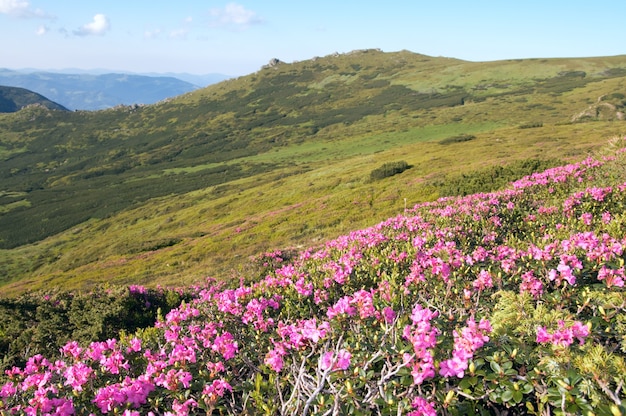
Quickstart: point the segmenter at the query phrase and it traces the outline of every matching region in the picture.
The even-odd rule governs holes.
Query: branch
[[[333,371],[334,361],[321,375],[321,379],[318,379],[318,383],[317,387],[309,397],[306,403],[302,413],[303,416],[307,416],[310,405],[313,401],[322,390],[327,379],[329,374]],[[343,335],[342,334],[336,342],[335,349],[337,353],[339,348],[343,340]],[[321,359],[318,363],[318,375],[321,370]],[[322,356],[320,353],[320,357]]]
[[[597,383],[605,394],[617,405],[619,406],[621,405],[621,401],[617,395],[622,386],[623,382],[620,382],[620,383],[617,388],[616,393],[610,390],[609,386],[603,381],[598,378],[595,379]]]

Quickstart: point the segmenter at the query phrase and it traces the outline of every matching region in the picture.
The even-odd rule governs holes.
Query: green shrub
[[[536,128],[543,127],[543,122],[534,121],[536,122],[531,122],[520,125],[518,128],[521,129]]]
[[[558,160],[553,159],[547,160],[531,159],[517,161],[505,166],[495,166],[482,170],[475,171],[455,176],[450,176],[433,184],[438,189],[441,196],[463,196],[483,192],[491,192],[502,188],[511,182],[533,173],[542,171],[549,168],[557,166],[562,163]]]
[[[399,161],[386,163],[379,167],[371,171],[370,176],[370,180],[378,180],[395,175],[401,173],[406,170],[410,167],[407,162],[402,160],[403,161]]]
[[[82,293],[54,290],[28,293],[17,298],[0,299],[0,366],[0,370],[23,364],[30,355],[41,354],[54,358],[59,357],[59,348],[71,339],[83,344],[119,337],[121,332],[133,333],[138,329],[151,327],[159,314],[165,314],[180,305],[181,301],[192,299],[188,293],[173,290],[149,289],[140,286],[122,287],[101,286],[90,292]]]
[[[465,142],[473,140],[476,138],[474,135],[466,134],[461,134],[461,135],[449,137],[441,140],[438,143],[441,145],[446,145]]]

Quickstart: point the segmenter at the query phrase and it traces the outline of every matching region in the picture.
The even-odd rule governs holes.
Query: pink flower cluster
[[[229,332],[219,332],[219,324],[211,323],[197,324],[196,320],[201,316],[200,310],[184,304],[181,308],[172,310],[158,326],[164,328],[164,344],[157,350],[143,349],[141,339],[131,338],[125,348],[115,338],[104,342],[93,342],[86,348],[82,348],[74,341],[69,342],[60,349],[65,359],[52,363],[40,356],[31,357],[24,369],[15,368],[8,372],[9,380],[0,390],[0,398],[5,399],[30,393],[38,400],[29,400],[27,406],[19,404],[8,409],[13,413],[71,415],[75,413],[73,397],[79,394],[92,395],[91,403],[102,413],[117,413],[137,409],[146,405],[152,393],[159,391],[158,395],[189,389],[195,376],[189,369],[201,364],[209,371],[209,385],[212,389],[205,388],[200,398],[207,402],[215,401],[216,397],[231,389],[229,382],[216,377],[225,370],[222,360],[229,360],[238,353],[238,345]],[[184,415],[198,404],[194,398],[181,402],[175,398],[171,403],[172,414]],[[109,380],[104,386],[93,389],[95,382]]]
[[[577,321],[568,327],[563,320],[558,320],[558,329],[551,333],[544,327],[538,327],[536,333],[536,342],[538,343],[545,344],[550,343],[555,346],[566,347],[570,346],[576,338],[579,341],[580,345],[584,344],[585,340],[590,334],[589,327],[581,322]]]
[[[440,331],[432,325],[431,321],[438,316],[438,312],[434,312],[427,309],[416,303],[413,309],[411,316],[412,324],[405,326],[403,333],[403,337],[409,341],[413,347],[413,354],[405,353],[403,357],[403,362],[411,368],[411,373],[415,384],[420,385],[426,380],[435,376],[435,369],[433,348],[435,348]]]
[[[483,318],[478,325],[473,319],[468,319],[464,328],[460,331],[454,331],[454,346],[452,354],[453,358],[440,362],[440,375],[447,377],[455,376],[463,379],[465,370],[467,369],[469,360],[473,358],[475,352],[487,342],[489,338],[486,334],[490,333],[492,329],[489,321]]]
[[[415,397],[412,402],[412,406],[414,410],[408,413],[407,416],[436,416],[437,413],[432,403],[429,402],[425,399],[421,397]]]
[[[346,370],[349,368],[351,359],[351,353],[345,349],[342,348],[336,352],[332,351],[328,351],[322,355],[319,365],[321,370],[326,371],[330,370],[331,371]]]
[[[316,318],[306,320],[300,320],[293,324],[287,324],[279,321],[276,333],[282,338],[278,341],[272,339],[273,348],[265,355],[264,362],[274,371],[281,372],[284,365],[284,357],[288,354],[290,350],[297,350],[305,347],[308,343],[317,344],[320,340],[325,338],[330,328],[330,324],[325,321],[318,324]]]
[[[348,317],[354,316],[358,313],[360,319],[366,319],[370,317],[380,318],[380,313],[374,308],[374,295],[375,291],[373,289],[369,291],[360,290],[351,295],[342,297],[336,304],[328,308],[327,313],[328,318],[332,319],[338,316],[344,315]]]

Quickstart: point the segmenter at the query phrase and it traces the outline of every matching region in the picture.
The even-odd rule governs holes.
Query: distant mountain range
[[[16,70],[0,69],[0,85],[24,88],[40,94],[70,110],[98,110],[110,108],[119,105],[144,104],[152,104],[168,98],[174,97],[223,80],[230,77],[220,74],[197,75],[187,74],[151,74],[147,75],[116,73],[87,72],[76,70],[71,72],[45,72],[33,70]]]
[[[40,105],[49,109],[67,111],[67,108],[47,99],[46,97],[26,89],[17,87],[12,87],[0,86],[0,113],[7,113],[19,111],[21,109],[30,105]]]

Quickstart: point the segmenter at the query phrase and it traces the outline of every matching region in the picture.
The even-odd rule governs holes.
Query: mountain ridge
[[[117,105],[150,104],[192,91],[200,87],[187,81],[168,75],[144,75],[118,72],[96,73],[87,72],[75,73],[51,72],[42,71],[26,72],[4,69],[0,69],[0,84],[24,88],[37,92],[73,110],[100,110],[113,107]],[[195,77],[199,82],[203,77]]]

